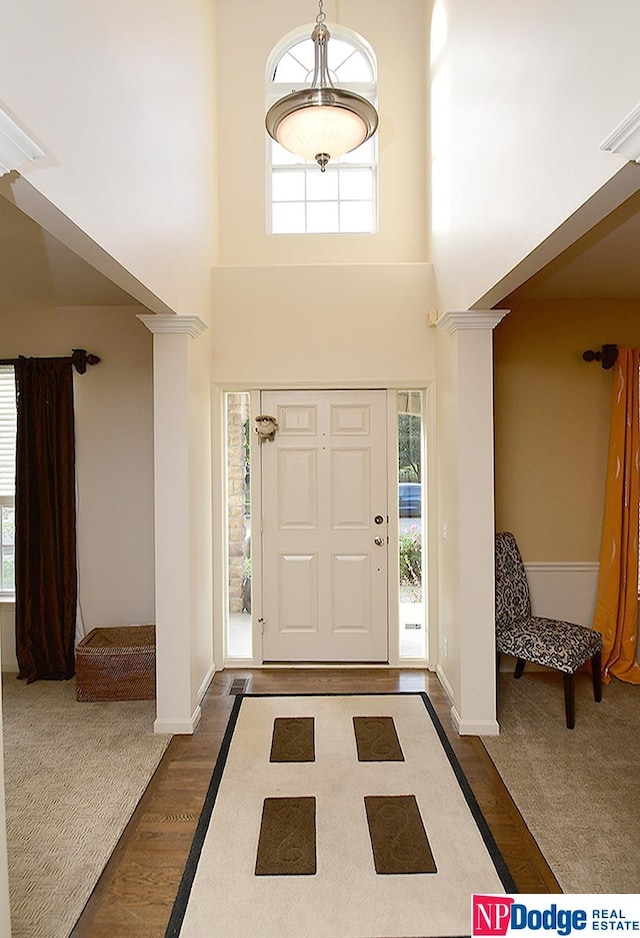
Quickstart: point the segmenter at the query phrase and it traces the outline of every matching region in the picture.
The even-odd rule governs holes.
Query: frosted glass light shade
[[[317,154],[324,153],[331,158],[337,158],[360,145],[366,137],[366,125],[356,114],[342,108],[319,106],[310,107],[295,111],[281,121],[277,133],[279,143],[287,149],[308,159],[315,159]]]
[[[332,87],[311,89],[295,92],[280,99],[267,112],[265,122],[268,133],[286,149],[306,159],[316,159],[323,165],[328,159],[337,158],[359,146],[376,132],[378,121],[377,113],[373,105],[366,99],[352,92]]]

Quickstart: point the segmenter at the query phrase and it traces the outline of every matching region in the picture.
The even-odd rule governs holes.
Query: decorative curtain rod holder
[[[603,344],[600,351],[594,350],[587,350],[583,352],[582,357],[585,362],[597,361],[601,362],[602,368],[608,370],[614,366],[618,356],[618,346],[615,344]]]
[[[86,372],[87,365],[94,365],[100,362],[100,358],[94,354],[88,352],[84,349],[73,349],[71,358],[72,364],[80,375]]]
[[[84,349],[73,349],[70,358],[71,363],[79,374],[85,374],[88,365],[94,365],[102,361],[97,355],[89,353]],[[16,365],[19,359],[0,359],[0,365]],[[19,356],[21,358],[26,356]]]

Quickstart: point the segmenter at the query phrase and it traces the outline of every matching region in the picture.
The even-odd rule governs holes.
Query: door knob
[[[383,546],[384,542],[384,538],[380,536],[376,536],[374,539],[374,543],[378,546]]]

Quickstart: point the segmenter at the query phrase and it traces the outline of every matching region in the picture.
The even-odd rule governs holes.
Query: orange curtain
[[[603,634],[602,664],[604,681],[609,682],[611,676],[632,684],[640,684],[640,666],[636,660],[638,628],[638,583],[640,479],[640,420],[639,405],[640,349],[620,349],[614,366],[611,420],[598,590],[593,627]]]

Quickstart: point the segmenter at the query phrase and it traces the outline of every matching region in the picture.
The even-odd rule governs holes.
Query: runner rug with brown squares
[[[515,893],[514,885],[426,693],[350,695],[239,696],[236,700],[166,934],[167,938],[209,938],[213,934],[231,938],[445,938],[470,934],[472,894]]]

